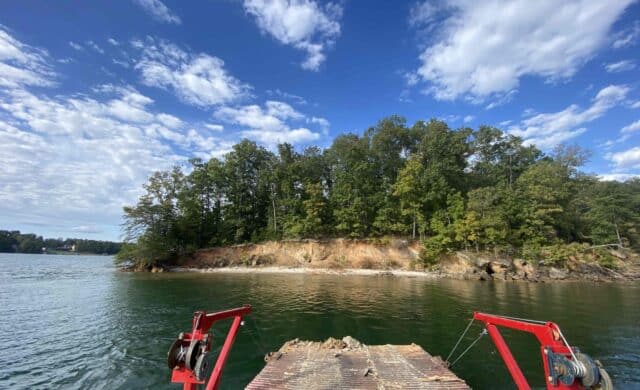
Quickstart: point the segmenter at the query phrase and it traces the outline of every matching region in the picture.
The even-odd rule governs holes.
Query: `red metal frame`
[[[584,389],[577,379],[569,386],[559,383],[555,385],[551,383],[549,361],[547,358],[547,353],[551,352],[564,355],[572,361],[571,351],[562,339],[560,329],[557,324],[551,322],[535,323],[493,315],[478,312],[474,312],[473,318],[483,322],[496,347],[516,384],[519,390],[528,390],[531,388],[519,367],[509,348],[498,330],[498,326],[526,332],[533,334],[538,340],[541,345],[541,351],[544,367],[546,388],[549,390],[562,389]]]
[[[198,311],[194,313],[192,332],[184,334],[184,340],[189,342],[192,340],[204,340],[210,329],[215,322],[233,317],[233,321],[231,325],[224,343],[216,361],[213,371],[206,385],[206,390],[214,390],[218,388],[220,381],[223,369],[238,331],[242,323],[242,317],[251,313],[252,309],[250,305],[245,305],[242,307],[214,313],[207,313],[203,311]],[[172,376],[171,381],[175,383],[183,383],[183,390],[196,390],[199,384],[204,384],[205,380],[198,380],[192,371],[185,367],[180,367],[172,370]],[[207,340],[210,348],[211,339],[210,336]]]

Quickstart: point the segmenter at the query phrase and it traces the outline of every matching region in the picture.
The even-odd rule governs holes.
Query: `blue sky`
[[[328,147],[335,136],[347,132],[360,133],[383,117],[397,113],[407,118],[409,125],[419,119],[441,118],[454,127],[492,125],[519,136],[547,151],[559,143],[578,144],[593,152],[585,170],[607,179],[623,180],[640,174],[640,3],[631,0],[539,1],[349,1],[275,0],[215,1],[126,0],[120,1],[25,1],[0,3],[0,227],[54,236],[119,239],[122,205],[135,203],[149,174],[195,157],[222,157],[239,139],[250,138],[270,148],[285,140],[300,148],[312,144]]]

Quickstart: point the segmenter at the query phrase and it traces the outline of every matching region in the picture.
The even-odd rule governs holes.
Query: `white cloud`
[[[97,52],[101,54],[105,54],[104,50],[93,41],[92,40],[88,40],[87,42],[86,40],[86,45],[88,46]]]
[[[627,133],[631,133],[635,132],[640,131],[640,120],[638,120],[634,122],[626,126],[625,126],[621,129],[621,133],[623,134]]]
[[[119,42],[115,39],[114,38],[110,38],[106,41],[109,41],[107,42],[114,46],[119,46]]]
[[[254,17],[258,26],[263,33],[270,35],[283,44],[290,45],[296,48],[307,52],[307,58],[300,65],[305,69],[317,71],[326,58],[325,51],[334,45],[335,41],[341,33],[340,20],[342,16],[342,7],[334,2],[321,6],[313,0],[244,0],[244,10]]]
[[[630,179],[638,177],[640,177],[640,174],[622,173],[609,173],[605,174],[601,174],[597,175],[600,180],[603,181],[616,181],[623,182]]]
[[[303,127],[293,128],[289,121],[299,121],[305,119],[305,116],[286,103],[275,101],[267,101],[263,107],[256,105],[249,105],[237,107],[221,107],[214,112],[214,118],[242,127],[241,134],[245,137],[255,139],[272,147],[278,143],[287,142],[292,144],[310,142],[320,138],[320,134]],[[322,118],[311,117],[308,122],[328,127],[328,122]]]
[[[211,130],[216,132],[220,132],[224,130],[224,126],[223,125],[215,124],[204,124],[205,127]]]
[[[617,49],[627,47],[635,44],[637,40],[640,35],[640,21],[635,21],[632,26],[616,34],[614,40],[612,44],[613,48]]]
[[[78,93],[65,92],[52,88],[59,77],[47,64],[55,62],[44,50],[21,43],[0,27],[0,152],[0,214],[3,220],[15,225],[39,223],[52,226],[52,221],[64,221],[63,230],[89,234],[98,225],[114,232],[121,221],[122,206],[136,201],[149,174],[153,171],[167,169],[194,156],[206,159],[229,152],[240,137],[247,137],[272,147],[278,142],[302,143],[316,140],[328,131],[330,123],[324,118],[305,115],[286,103],[275,100],[266,101],[263,105],[230,106],[230,102],[248,94],[250,87],[229,76],[222,67],[222,62],[210,56],[190,54],[174,45],[149,39],[132,43],[139,55],[137,65],[143,74],[147,64],[166,69],[171,81],[159,86],[182,91],[176,93],[185,101],[193,101],[214,107],[215,116],[225,124],[194,122],[157,110],[153,99],[128,85],[103,84]],[[203,58],[213,61],[214,69],[194,70]],[[197,86],[203,83],[216,91],[202,92]]]
[[[307,100],[302,97],[301,96],[285,92],[279,89],[274,89],[276,90],[268,90],[266,91],[267,95],[272,96],[280,97],[280,98],[289,100],[299,105],[304,105],[308,104]]]
[[[453,5],[443,1],[423,1],[415,4],[411,7],[409,17],[409,24],[413,27],[421,28],[430,31],[436,28],[438,19],[446,18],[447,14],[446,13],[450,11]]]
[[[75,42],[71,41],[69,41],[69,46],[74,49],[78,51],[83,51],[84,49],[85,48],[81,45]]]
[[[132,41],[132,47],[142,50],[141,58],[134,67],[141,72],[142,82],[146,85],[172,90],[180,99],[186,103],[201,107],[213,106],[235,101],[248,96],[251,88],[234,77],[230,75],[224,67],[224,61],[216,57],[201,53],[196,55],[186,52],[177,46],[165,41],[157,41],[148,37],[145,42],[139,41]]]
[[[610,85],[600,90],[593,99],[590,107],[583,109],[574,104],[561,111],[552,113],[541,113],[525,119],[507,129],[509,133],[522,137],[529,144],[536,144],[539,148],[548,149],[558,144],[578,136],[587,130],[584,125],[601,117],[610,109],[623,102],[629,91],[629,87],[617,85]]]
[[[49,86],[54,84],[55,74],[48,64],[51,60],[48,54],[45,50],[39,49],[22,43],[15,39],[6,31],[0,27],[0,87],[16,87],[22,85]]]
[[[610,63],[605,64],[605,70],[610,73],[615,73],[619,72],[628,71],[634,69],[636,66],[635,62],[631,60],[621,60],[621,61]]]
[[[83,225],[72,227],[71,230],[75,232],[85,233],[92,234],[102,233],[103,231],[95,225],[91,224],[92,225]]]
[[[611,161],[614,165],[616,169],[640,169],[640,147],[634,147],[624,151],[613,153],[606,154],[606,158]]]
[[[48,98],[38,96],[24,90],[16,89],[2,93],[0,108],[0,157],[0,166],[13,168],[0,170],[0,203],[1,213],[7,217],[22,218],[28,213],[60,219],[79,225],[96,220],[104,220],[116,225],[120,219],[122,205],[133,202],[148,174],[155,170],[167,168],[181,159],[161,139],[147,134],[146,127],[153,123],[153,114],[144,110],[146,105],[142,96],[132,96],[133,92],[122,94],[105,103],[89,98],[62,97]]]
[[[134,2],[144,9],[146,12],[156,20],[160,22],[172,24],[181,24],[181,19],[175,14],[163,3],[159,0],[134,0]]]
[[[172,115],[164,113],[161,113],[156,115],[156,119],[162,123],[165,126],[173,129],[181,127],[184,125],[183,121],[176,117]]]
[[[330,127],[330,123],[327,119],[315,116],[308,119],[308,122],[318,125],[322,131],[324,135],[328,135]]]
[[[421,65],[416,73],[429,85],[427,91],[437,99],[450,100],[464,96],[474,102],[493,95],[500,95],[518,88],[520,78],[528,75],[539,76],[547,80],[568,79],[605,44],[611,26],[633,0],[615,0],[604,2],[585,0],[576,0],[560,2],[551,0],[532,1],[520,0],[516,1],[496,0],[478,1],[448,0],[434,10],[427,6],[425,15],[411,19],[414,24],[424,23],[437,25],[434,42],[420,54]],[[434,12],[444,12],[448,15],[441,23],[442,17],[431,17]]]
[[[464,123],[468,123],[474,120],[475,118],[476,117],[472,115],[468,115],[464,117],[463,120]]]
[[[633,109],[636,109],[640,108],[640,100],[634,102],[630,102],[629,107]]]

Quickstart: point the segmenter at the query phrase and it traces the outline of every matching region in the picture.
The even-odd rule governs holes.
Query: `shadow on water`
[[[115,272],[105,258],[72,266],[53,264],[47,272],[31,270],[0,273],[0,314],[12,320],[3,323],[2,342],[8,349],[0,360],[0,387],[129,388],[178,388],[168,382],[170,374],[165,361],[167,349],[179,332],[189,330],[193,312],[201,309],[215,311],[250,303],[255,309],[238,336],[223,376],[222,388],[235,389],[245,386],[264,365],[263,355],[292,338],[319,340],[350,335],[368,344],[419,344],[434,355],[446,356],[475,310],[558,322],[569,340],[605,364],[619,388],[640,388],[640,313],[636,307],[640,297],[640,288],[631,284],[562,283],[558,284],[489,283],[390,277],[285,274],[132,274]],[[484,338],[454,368],[455,372],[475,388],[515,388],[490,339]],[[530,382],[538,387],[543,385],[539,347],[531,336],[504,331],[504,335]],[[6,338],[30,317],[28,309],[36,306],[45,320],[20,327],[18,334],[31,334],[25,347]],[[229,322],[215,329],[216,349],[223,342]],[[469,343],[482,329],[476,324],[463,343]],[[19,364],[10,364],[8,356],[19,356]],[[37,276],[23,278],[28,271]]]

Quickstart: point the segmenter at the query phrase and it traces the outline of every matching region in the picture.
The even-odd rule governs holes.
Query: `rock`
[[[513,260],[513,265],[515,272],[513,273],[514,279],[518,280],[521,279],[525,279],[533,281],[537,281],[538,277],[536,269],[530,263],[523,259],[517,259],[517,258]]]
[[[492,262],[488,259],[483,257],[477,257],[474,261],[476,267],[481,268],[486,268],[489,263],[491,263]]]
[[[558,280],[562,280],[567,278],[569,273],[565,270],[559,269],[554,267],[550,267],[548,271],[549,273],[549,278],[551,279]]]
[[[160,273],[164,272],[164,268],[163,268],[159,266],[152,266],[150,272],[153,273]]]
[[[471,261],[470,257],[465,253],[459,251],[455,253],[456,257],[461,261],[469,263],[471,262]]]
[[[346,336],[341,340],[346,344],[346,348],[353,349],[358,349],[362,347],[362,345],[359,341],[354,338],[350,336]]]
[[[490,274],[503,274],[507,272],[509,268],[509,264],[501,261],[490,261],[488,264],[487,269]]]
[[[477,275],[477,280],[484,281],[488,281],[493,279],[492,275],[488,274],[486,271],[480,271]]]

